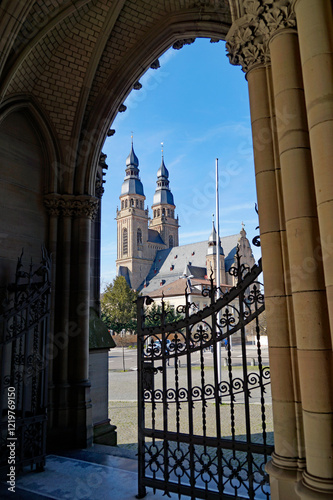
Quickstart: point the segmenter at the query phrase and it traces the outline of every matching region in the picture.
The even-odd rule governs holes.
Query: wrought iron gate
[[[45,463],[46,428],[47,412],[47,347],[50,305],[50,260],[43,248],[41,265],[36,271],[31,263],[28,270],[24,272],[22,261],[23,251],[18,261],[16,271],[15,282],[7,287],[4,294],[0,319],[0,345],[1,379],[0,406],[1,416],[0,431],[1,441],[0,470],[1,474],[7,474],[10,464],[15,464],[15,474],[19,472],[24,465],[36,465],[37,470],[42,470]]]
[[[148,327],[149,309],[145,309],[144,304],[150,305],[153,300],[148,297],[139,297],[138,302],[138,420],[139,499],[145,496],[147,487],[164,490],[167,496],[171,491],[191,497],[211,499],[232,498],[270,499],[270,491],[265,465],[273,449],[273,434],[267,427],[268,415],[271,405],[265,405],[266,390],[270,380],[269,367],[264,365],[261,346],[259,316],[264,310],[263,286],[259,279],[262,271],[261,261],[251,269],[242,264],[238,249],[235,264],[229,271],[236,279],[236,285],[216,300],[217,291],[211,278],[209,287],[202,291],[209,304],[200,311],[193,311],[191,290],[187,289],[185,295],[185,305],[177,308],[184,318],[174,323],[167,323],[166,303],[162,300],[161,314],[154,315],[160,326]],[[222,370],[218,363],[219,343],[223,345],[224,365]],[[249,342],[251,327],[253,331],[252,346]]]

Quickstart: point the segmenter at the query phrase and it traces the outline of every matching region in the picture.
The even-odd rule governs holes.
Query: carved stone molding
[[[296,25],[296,19],[290,0],[244,0],[243,6],[245,14],[233,24],[228,33],[226,38],[227,42],[226,46],[230,63],[234,65],[241,65],[244,72],[248,71],[254,67],[270,63],[269,41],[278,31],[286,29],[295,29]]]
[[[49,194],[44,197],[44,203],[48,213],[52,216],[75,217],[86,217],[93,220],[97,213],[100,200],[96,197],[85,195],[69,195]]]
[[[49,194],[44,197],[44,204],[46,208],[47,212],[50,216],[59,216],[61,211],[60,204],[60,195],[54,194]]]
[[[78,196],[73,200],[74,206],[74,215],[77,217],[85,217],[89,218],[93,220],[97,213],[99,204],[99,200],[97,197],[87,196]]]
[[[196,39],[197,38],[187,38],[189,39],[184,39],[176,41],[173,45],[173,49],[178,50],[179,50],[185,45],[189,45],[194,43]]]
[[[105,190],[104,189],[103,185],[104,181],[98,177],[96,178],[95,189],[95,193],[96,197],[101,198],[102,198],[103,195]]]

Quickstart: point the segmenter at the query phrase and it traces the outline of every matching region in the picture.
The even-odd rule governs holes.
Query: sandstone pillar
[[[333,407],[331,349],[322,263],[317,254],[319,234],[315,195],[313,185],[312,166],[304,99],[302,76],[298,47],[298,39],[296,30],[284,29],[276,32],[270,42],[270,47],[275,104],[277,116],[280,162],[290,268],[290,276],[296,333],[306,456],[306,471],[303,476],[313,488],[319,492],[324,490],[333,492],[333,473],[331,452],[332,442]]]
[[[279,158],[276,152],[274,104],[272,99],[269,54],[264,44],[257,44],[255,39],[261,42],[260,37],[250,37],[249,33],[255,33],[259,19],[247,16],[232,27],[229,33],[227,46],[231,63],[242,65],[247,74],[249,90],[253,141],[261,241],[265,287],[265,300],[267,315],[267,327],[269,342],[273,407],[275,450],[270,468],[272,499],[298,499],[294,489],[299,476],[299,471],[304,465],[304,453],[297,373],[295,336],[293,332],[293,320],[290,308],[290,290],[285,279],[289,268],[285,242],[284,206],[280,191]],[[273,470],[277,479],[274,482]]]
[[[333,339],[333,184],[333,74],[333,25],[332,2],[325,0],[297,0],[294,5],[297,21],[306,105],[315,183],[321,246],[330,321],[331,334]]]
[[[76,196],[73,200],[75,215],[73,221],[72,248],[72,270],[71,279],[72,283],[71,294],[71,313],[70,358],[69,369],[71,388],[71,401],[74,406],[70,422],[75,427],[76,443],[85,446],[92,444],[92,423],[89,374],[89,317],[90,295],[90,255],[91,233],[91,220],[97,212],[99,199],[89,196]]]
[[[92,429],[89,372],[89,314],[90,292],[90,266],[91,220],[97,211],[99,200],[94,197],[86,196],[58,195],[46,195],[45,202],[50,214],[50,246],[53,250],[54,254],[58,254],[61,265],[58,265],[54,274],[57,281],[57,292],[54,305],[54,328],[51,361],[54,387],[52,393],[52,416],[48,438],[50,446],[54,448],[80,446],[85,447],[92,444]]]

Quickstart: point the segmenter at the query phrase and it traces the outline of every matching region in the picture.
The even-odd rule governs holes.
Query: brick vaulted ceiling
[[[22,0],[15,2],[4,0],[0,5],[0,66],[1,72],[0,87],[1,103],[20,95],[33,97],[48,120],[60,143],[71,144],[72,149],[78,149],[84,133],[94,137],[95,145],[91,154],[85,161],[94,162],[104,141],[106,133],[122,103],[140,77],[149,67],[154,60],[176,41],[199,35],[223,40],[231,24],[229,0]],[[83,190],[86,180],[83,175],[81,182]]]

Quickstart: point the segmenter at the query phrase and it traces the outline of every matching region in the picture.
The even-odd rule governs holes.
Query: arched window
[[[157,215],[157,211],[155,210],[154,210],[154,217],[155,219]]]
[[[126,209],[128,205],[128,201],[126,198],[125,203],[125,207]]]
[[[124,209],[124,200],[122,200],[121,204],[121,208]]]
[[[131,206],[134,206],[134,202],[133,197],[130,201]]]
[[[127,228],[124,228],[123,231],[123,238],[122,245],[123,255],[127,255],[128,251],[128,233]]]
[[[167,211],[167,215],[170,216],[170,210],[168,207]]]
[[[137,245],[139,249],[142,245],[142,230],[139,228],[137,231]]]
[[[158,209],[157,211],[157,215],[159,218],[160,214],[160,209]]]
[[[165,208],[162,208],[162,216],[165,216]]]
[[[140,200],[136,199],[136,207],[139,207],[139,201]]]
[[[169,248],[173,247],[174,246],[174,242],[173,237],[171,234],[169,237]]]
[[[144,201],[140,200],[140,208],[143,209],[143,202]]]

